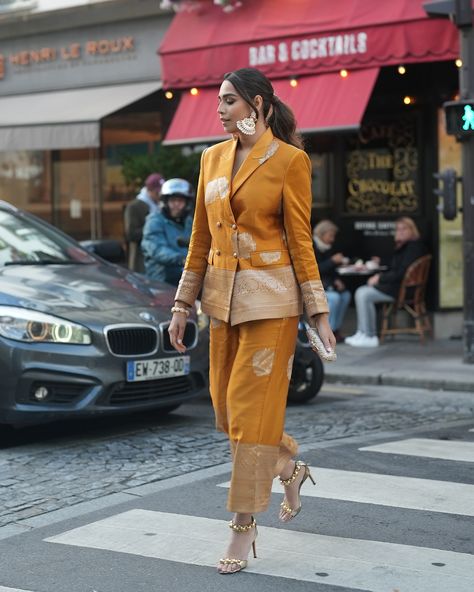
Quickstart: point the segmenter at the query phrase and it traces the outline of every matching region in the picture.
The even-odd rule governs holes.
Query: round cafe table
[[[345,265],[337,267],[336,270],[337,274],[342,277],[349,276],[370,276],[387,270],[387,266],[368,267],[365,264],[361,265],[357,265],[354,264],[350,265]]]
[[[339,266],[336,270],[339,277],[344,283],[352,295],[358,287],[366,283],[368,277],[387,270],[387,266],[379,266],[372,268],[368,268],[365,264],[361,265],[347,265]]]

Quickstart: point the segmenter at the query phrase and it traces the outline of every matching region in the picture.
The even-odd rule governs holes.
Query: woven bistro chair
[[[382,324],[380,338],[381,344],[387,335],[408,334],[418,334],[422,343],[425,341],[425,332],[432,336],[432,327],[426,310],[425,299],[425,292],[432,256],[430,255],[425,255],[414,261],[407,269],[401,284],[397,300],[392,303],[383,304],[382,317]],[[408,327],[399,327],[397,324],[397,312],[402,309],[405,310],[414,321],[414,326]]]

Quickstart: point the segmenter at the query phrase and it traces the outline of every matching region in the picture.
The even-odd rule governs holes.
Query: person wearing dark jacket
[[[152,173],[145,179],[145,184],[135,199],[128,204],[124,211],[124,221],[125,239],[127,243],[128,259],[128,268],[139,273],[145,273],[143,255],[140,244],[142,240],[145,221],[147,216],[158,211],[161,191],[162,186],[165,181],[161,174],[157,173]]]
[[[375,304],[383,302],[394,302],[397,298],[400,286],[406,271],[413,262],[427,253],[427,248],[421,240],[419,232],[414,221],[408,217],[403,217],[396,220],[395,243],[395,248],[388,271],[370,277],[366,285],[357,289],[355,295],[357,318],[357,330],[356,334],[345,339],[345,343],[355,347],[378,347],[379,341],[376,332],[376,311]]]
[[[349,304],[351,299],[351,295],[340,278],[337,276],[336,268],[347,260],[342,253],[335,250],[334,243],[338,228],[331,220],[322,220],[315,227],[313,231],[313,244],[323,286],[326,292],[329,309],[329,323],[333,332],[337,342],[345,341],[340,332],[341,326]]]

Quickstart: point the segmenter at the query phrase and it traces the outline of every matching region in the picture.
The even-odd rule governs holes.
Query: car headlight
[[[91,336],[90,332],[87,328],[75,323],[50,315],[32,310],[16,307],[0,306],[0,335],[13,340],[28,342],[42,342],[72,344],[91,344]]]

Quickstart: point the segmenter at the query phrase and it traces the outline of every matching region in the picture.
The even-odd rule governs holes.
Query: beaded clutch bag
[[[326,349],[322,341],[316,328],[306,326],[306,333],[310,344],[312,349],[316,352],[323,361],[328,362],[336,361],[337,355],[335,351],[331,349],[329,350]]]

